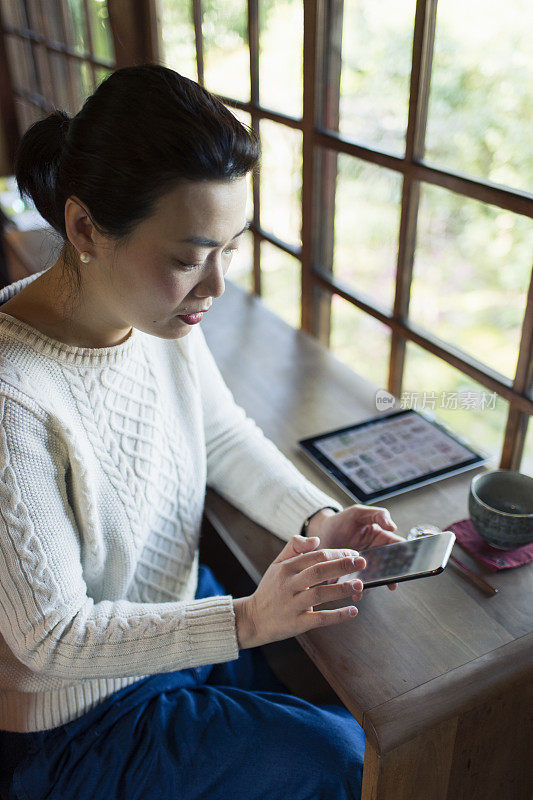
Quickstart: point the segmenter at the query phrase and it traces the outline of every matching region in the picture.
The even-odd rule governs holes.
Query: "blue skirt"
[[[341,800],[360,797],[365,734],[350,713],[341,705],[314,705],[295,696],[278,681],[258,648],[241,651],[238,660],[151,676],[116,692],[80,718],[52,730],[29,733],[0,732],[0,800],[197,800],[202,797],[215,800],[267,798],[271,800]],[[206,566],[200,566],[197,598],[227,593]]]

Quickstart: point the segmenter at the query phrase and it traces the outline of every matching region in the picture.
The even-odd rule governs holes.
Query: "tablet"
[[[433,420],[413,409],[407,409],[378,416],[362,422],[300,440],[298,444],[302,451],[349,495],[359,502],[366,504],[411,490],[483,464],[489,458],[473,450],[457,436]]]

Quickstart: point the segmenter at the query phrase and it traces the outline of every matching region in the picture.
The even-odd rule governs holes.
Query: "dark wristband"
[[[312,519],[312,518],[322,510],[327,509],[332,509],[336,513],[338,513],[338,509],[331,506],[325,506],[312,513],[304,522],[300,531],[300,535],[305,536],[307,535],[307,530]]]

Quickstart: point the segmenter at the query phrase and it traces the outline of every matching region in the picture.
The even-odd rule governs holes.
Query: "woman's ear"
[[[88,210],[78,198],[73,195],[66,199],[65,208],[65,227],[68,239],[79,253],[88,253],[93,259],[96,255],[95,246],[99,237]]]

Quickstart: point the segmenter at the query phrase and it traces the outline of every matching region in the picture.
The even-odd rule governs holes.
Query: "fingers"
[[[363,592],[363,584],[361,580],[356,579],[335,584],[328,584],[312,587],[301,592],[299,596],[301,599],[302,609],[316,606],[328,602],[351,597],[355,603],[360,600]]]
[[[397,530],[397,526],[392,519],[388,509],[381,507],[361,506],[358,518],[359,525],[368,525],[376,529],[380,529],[386,532],[393,532]]]
[[[279,554],[273,563],[279,563],[304,553],[308,552],[317,548],[320,543],[319,537],[305,537],[298,534],[292,537]]]
[[[388,544],[401,541],[405,541],[403,537],[395,533],[383,530],[377,522],[364,526],[361,530],[358,544],[362,550],[371,547]]]
[[[307,612],[303,615],[306,626],[306,630],[317,628],[340,623],[353,618],[358,614],[358,610],[355,606],[351,605],[338,609]]]
[[[324,548],[317,550],[317,549],[298,556],[286,564],[288,571],[295,573],[300,572],[305,569],[312,566],[341,559],[343,558],[348,560],[357,558],[361,558],[358,551],[351,548]]]
[[[364,569],[366,562],[364,558],[358,555],[357,551],[351,550],[325,550],[315,550],[315,551],[301,555],[285,565],[291,571],[294,577],[292,583],[294,591],[300,591],[327,580],[339,578],[340,576]]]
[[[385,530],[393,532],[397,529],[397,525],[393,521],[388,510],[384,508],[372,507],[373,514],[371,518],[371,521],[378,524],[380,526]]]

